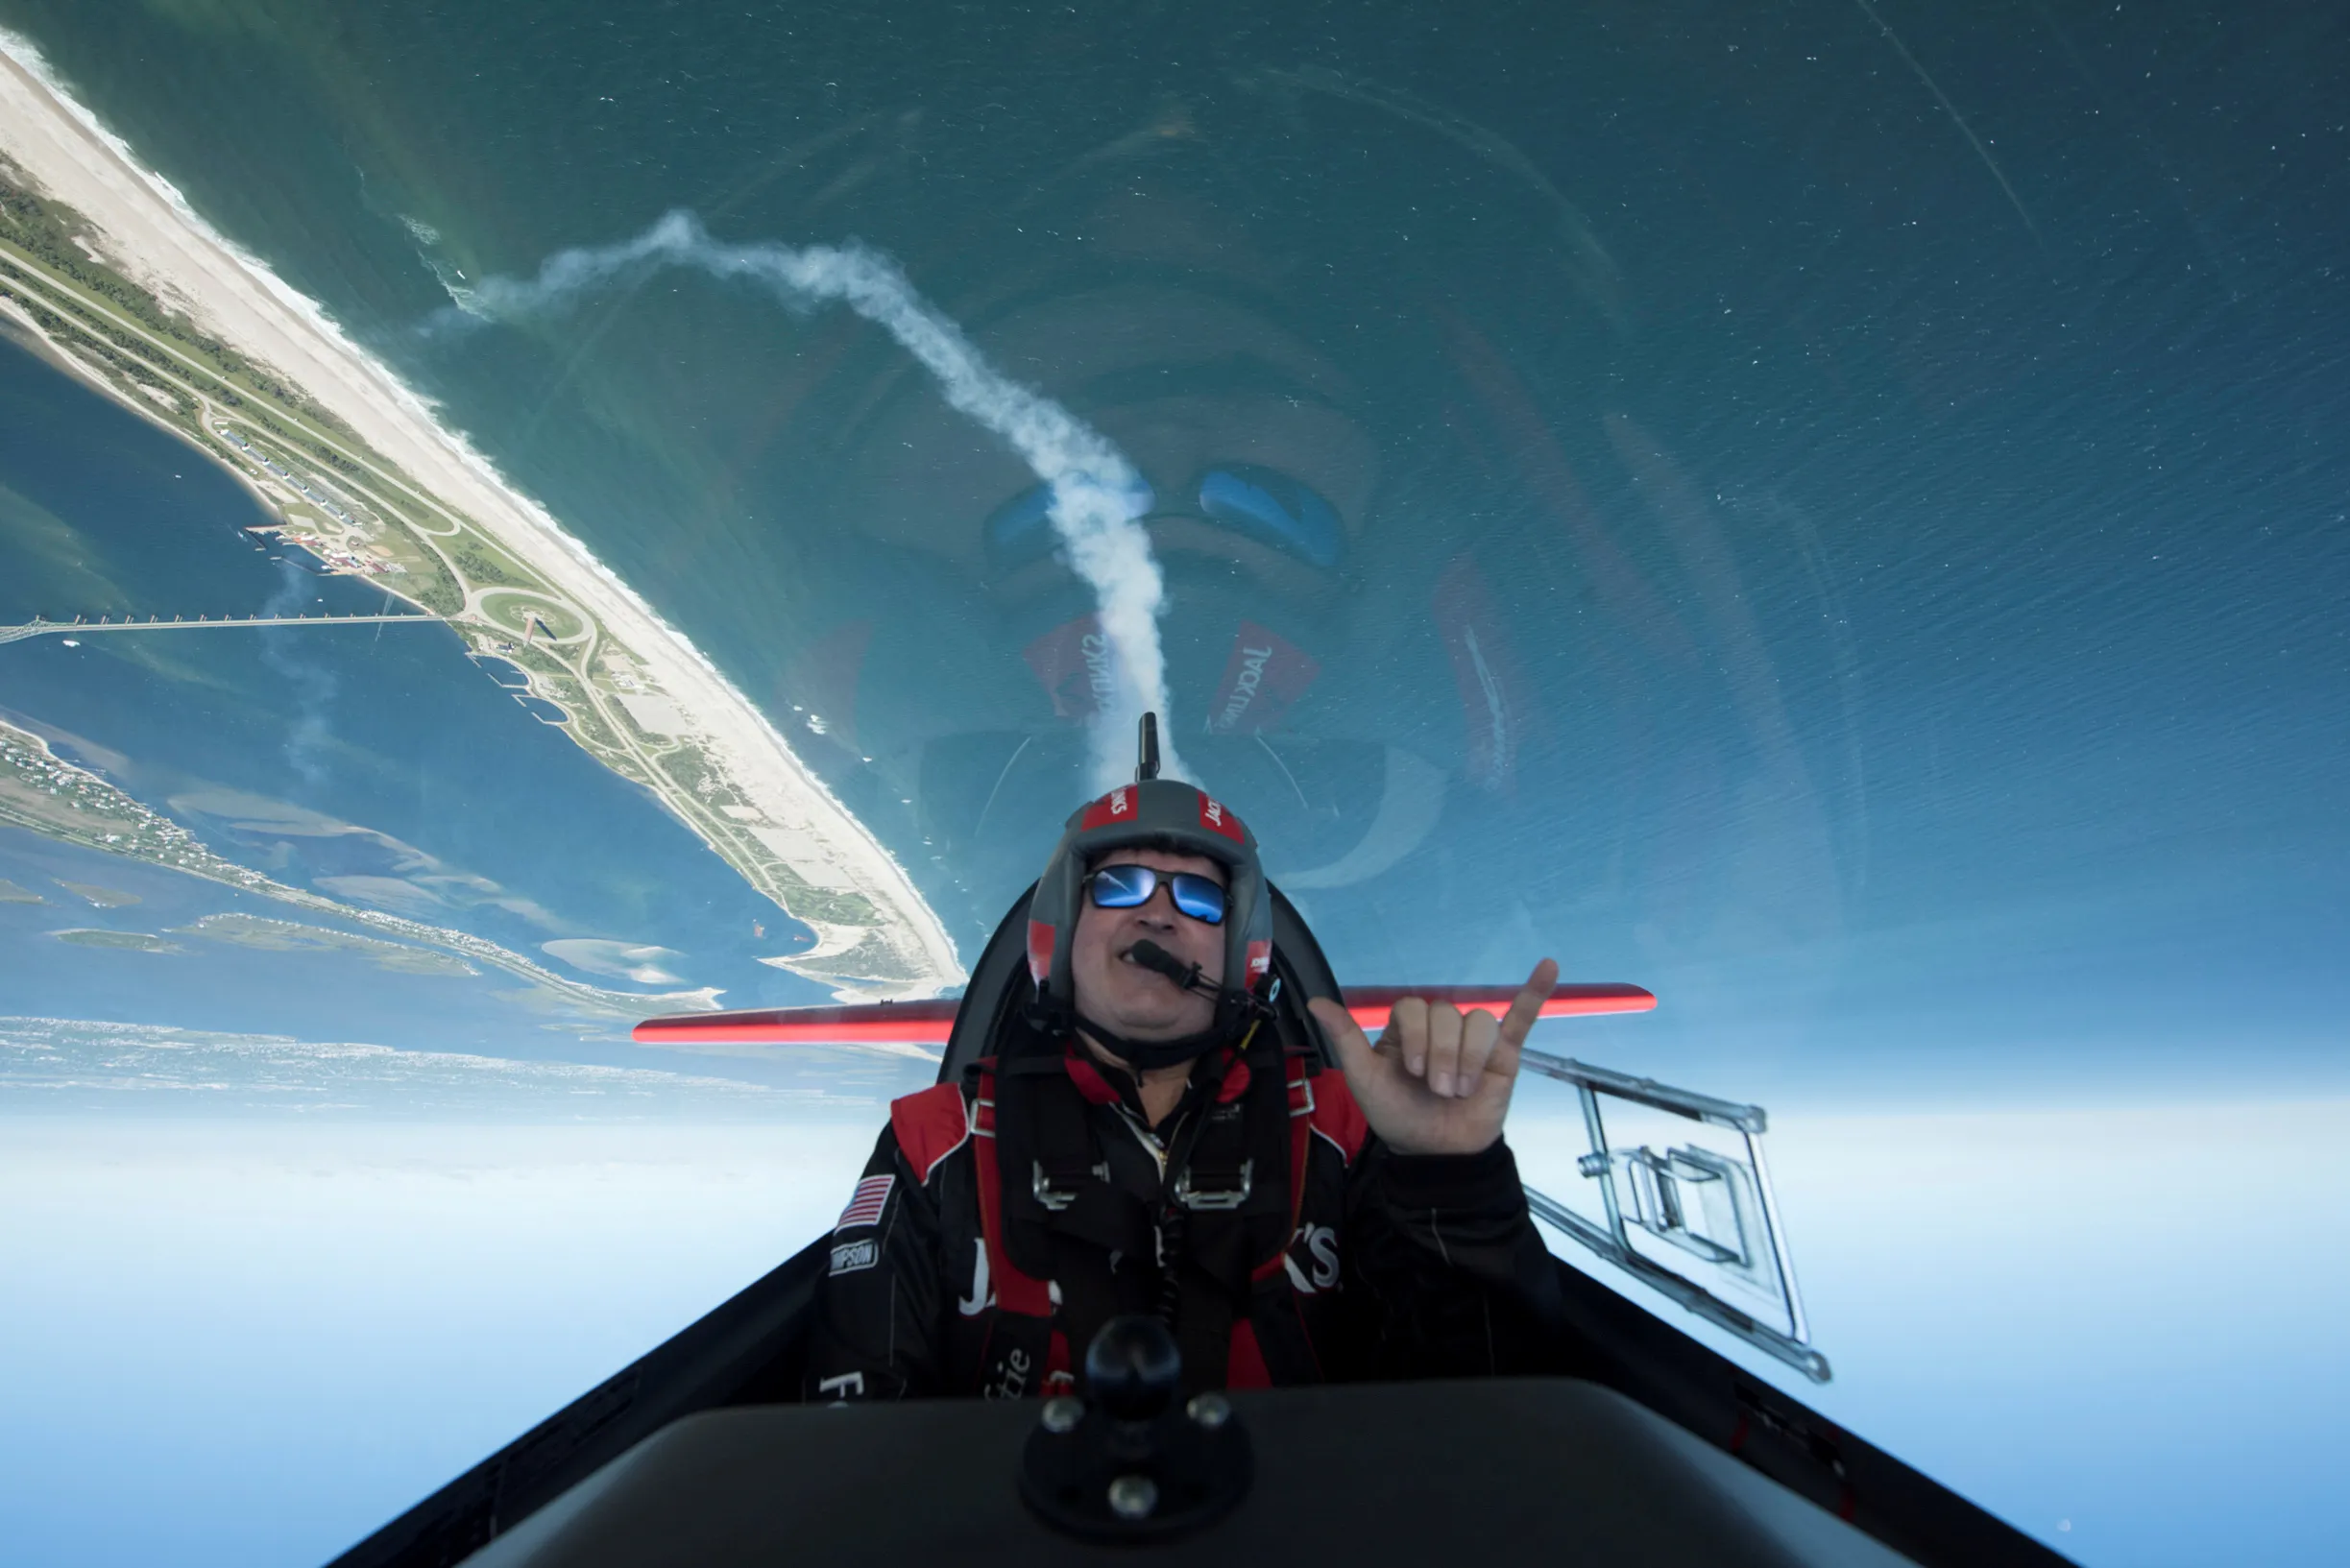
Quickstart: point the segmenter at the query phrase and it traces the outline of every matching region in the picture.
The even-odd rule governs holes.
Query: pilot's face
[[[1380,467],[1375,447],[1340,405],[1354,395],[1339,371],[1312,349],[1261,315],[1222,301],[1153,287],[1125,286],[1051,299],[987,324],[973,335],[999,367],[1037,384],[1109,439],[1133,464],[1152,493],[1145,526],[1163,565],[1179,574],[1191,565],[1212,569],[1215,582],[1253,581],[1284,595],[1312,600],[1325,593],[1354,542]],[[841,508],[845,522],[871,538],[942,559],[948,569],[983,583],[1000,603],[1020,604],[1070,578],[1044,537],[1030,543],[993,537],[996,523],[1039,483],[1034,472],[926,389],[910,368],[900,367],[863,441],[845,459],[850,474]],[[1272,476],[1280,494],[1310,494],[1323,537],[1299,541],[1203,503],[1200,480],[1221,471]]]
[[[1133,963],[1126,956],[1140,940],[1150,939],[1186,964],[1199,964],[1204,980],[1220,984],[1223,978],[1224,930],[1177,911],[1169,888],[1163,881],[1145,904],[1126,909],[1095,907],[1089,894],[1081,904],[1072,948],[1072,975],[1078,1012],[1114,1031],[1139,1039],[1170,1039],[1206,1029],[1214,1020],[1214,999],[1178,988],[1170,978]],[[1224,868],[1205,857],[1148,849],[1131,849],[1106,853],[1095,867],[1127,863],[1147,866],[1165,874],[1189,873],[1225,883]]]

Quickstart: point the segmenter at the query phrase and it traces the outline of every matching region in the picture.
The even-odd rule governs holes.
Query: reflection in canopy
[[[1633,897],[1660,941],[1684,919],[1732,920],[1775,945],[1833,929],[1840,887],[1812,773],[1776,693],[1782,663],[1756,621],[1715,508],[1658,441],[1611,403],[1605,372],[1629,331],[1616,267],[1574,206],[1498,134],[1376,84],[1320,72],[1252,72],[1157,110],[1045,174],[993,163],[985,147],[931,150],[917,171],[886,151],[902,123],[855,126],[806,157],[807,209],[833,232],[891,234],[893,259],[993,367],[1029,383],[1131,463],[1126,495],[1165,582],[1166,700],[1185,767],[1257,824],[1277,873],[1320,899],[1314,913],[1341,962],[1475,961],[1495,929],[1557,931],[1563,912],[1595,898]],[[1131,718],[1113,636],[1053,523],[1054,489],[898,348],[843,313],[791,326],[751,406],[722,411],[740,430],[741,486],[778,524],[744,568],[772,591],[747,600],[741,581],[685,591],[739,606],[716,632],[736,658],[756,662],[843,794],[882,827],[966,945],[981,936],[1033,869],[1102,756],[1116,753]],[[944,157],[967,185],[952,212],[902,206],[939,182]],[[1278,156],[1305,123],[1326,152],[1309,164]],[[630,311],[753,307],[642,297]],[[1749,891],[1729,910],[1694,884]],[[1529,875],[1524,845],[1549,846]]]

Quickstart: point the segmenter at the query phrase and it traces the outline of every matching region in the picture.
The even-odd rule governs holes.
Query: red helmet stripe
[[[1056,940],[1054,927],[1049,922],[1031,919],[1028,925],[1027,947],[1028,960],[1032,979],[1040,987],[1047,984],[1052,969]]]
[[[1238,817],[1226,808],[1202,792],[1198,792],[1200,826],[1237,843],[1245,843],[1245,831]]]
[[[1080,831],[1088,831],[1117,823],[1133,821],[1136,816],[1135,789],[1130,784],[1113,790],[1089,805],[1079,824]]]

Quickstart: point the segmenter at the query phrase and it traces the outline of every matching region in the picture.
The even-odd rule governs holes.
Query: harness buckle
[[[1237,1186],[1202,1192],[1196,1189],[1193,1182],[1193,1172],[1188,1167],[1178,1174],[1173,1190],[1174,1199],[1187,1209],[1197,1212],[1220,1212],[1237,1209],[1251,1195],[1253,1158],[1242,1162]]]
[[[1032,1162],[1031,1194],[1047,1212],[1059,1213],[1070,1207],[1079,1195],[1076,1191],[1054,1187],[1040,1160]],[[1108,1165],[1105,1161],[1091,1168],[1089,1173],[1105,1182],[1111,1179]]]

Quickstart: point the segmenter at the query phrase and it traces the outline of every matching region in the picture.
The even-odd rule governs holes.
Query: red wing
[[[1498,1014],[1506,1011],[1522,988],[1518,986],[1474,986],[1347,987],[1345,993],[1348,1011],[1364,1031],[1374,1035],[1387,1025],[1393,1003],[1408,996],[1446,1001],[1465,1009],[1474,1006]],[[1617,983],[1563,983],[1555,987],[1538,1013],[1543,1019],[1650,1011],[1657,1006],[1657,998],[1642,987]]]
[[[632,1031],[636,1042],[656,1045],[715,1044],[907,1044],[944,1047],[960,1003],[952,1000],[889,1003],[668,1015],[642,1022]],[[1512,986],[1421,986],[1417,987],[1354,987],[1347,992],[1349,1011],[1366,1031],[1374,1033],[1386,1025],[1393,1001],[1407,995],[1504,1011],[1518,992]],[[1561,984],[1540,1009],[1543,1018],[1648,1011],[1658,1004],[1653,994],[1639,987],[1621,984]]]
[[[668,1015],[641,1022],[632,1032],[636,1042],[658,1045],[726,1043],[739,1044],[911,1044],[944,1047],[960,1002],[942,1001]]]

